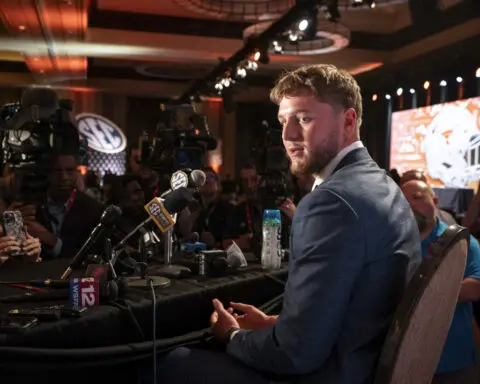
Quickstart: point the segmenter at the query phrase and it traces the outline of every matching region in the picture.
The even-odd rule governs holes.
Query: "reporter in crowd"
[[[7,210],[17,210],[21,212],[25,223],[31,235],[39,239],[42,245],[42,258],[55,258],[62,257],[71,258],[79,250],[90,234],[92,230],[99,222],[103,208],[101,204],[80,191],[76,190],[78,175],[76,154],[68,153],[57,153],[52,159],[51,167],[48,177],[48,188],[46,192],[46,198],[42,204],[23,201],[15,201],[16,196],[12,196],[12,202]]]
[[[371,158],[359,139],[362,111],[361,93],[357,83],[350,74],[330,65],[313,65],[300,68],[282,76],[271,93],[271,99],[279,105],[278,117],[283,128],[283,141],[291,161],[291,170],[298,175],[316,175],[315,189],[301,200],[293,217],[291,250],[288,281],[286,285],[282,310],[278,317],[270,317],[253,307],[244,307],[235,302],[227,310],[219,300],[213,300],[214,312],[211,317],[212,332],[216,339],[227,344],[226,354],[196,349],[177,348],[160,361],[160,383],[268,383],[272,380],[326,383],[347,383],[351,384],[372,382],[375,369],[392,316],[403,294],[407,281],[420,262],[421,256],[419,232],[411,209],[399,188]],[[235,308],[245,314],[235,316]],[[151,380],[150,370],[144,379]]]
[[[479,378],[477,349],[474,338],[472,302],[480,300],[480,245],[474,237],[470,235],[470,239],[464,278],[462,282],[454,315],[435,376],[431,384],[478,384]],[[449,226],[441,220],[436,209],[437,199],[432,188],[424,180],[412,179],[403,183],[401,187],[414,213],[420,233],[421,238],[422,256],[426,256],[429,246],[437,240]]]

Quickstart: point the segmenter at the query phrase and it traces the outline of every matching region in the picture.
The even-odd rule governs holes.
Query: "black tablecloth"
[[[90,308],[81,319],[63,319],[53,323],[43,323],[20,334],[0,334],[0,362],[15,359],[19,356],[37,355],[57,361],[88,358],[88,354],[108,353],[108,346],[128,346],[135,354],[136,343],[147,343],[152,341],[153,310],[151,290],[129,289],[125,298],[113,303]],[[266,275],[259,266],[249,266],[247,270],[226,276],[199,281],[193,279],[175,280],[170,287],[156,289],[156,325],[157,339],[171,338],[207,328],[212,310],[211,300],[216,297],[225,302],[234,301],[244,302],[259,306],[282,293],[284,288],[282,283],[286,278],[287,273],[284,269]],[[66,260],[56,260],[38,264],[0,267],[0,280],[6,281],[52,277],[58,277],[67,264]],[[0,297],[23,293],[18,289],[0,285]],[[45,303],[23,303],[21,304],[8,304],[6,308],[47,305]],[[55,302],[51,301],[47,304],[62,304],[65,300]]]

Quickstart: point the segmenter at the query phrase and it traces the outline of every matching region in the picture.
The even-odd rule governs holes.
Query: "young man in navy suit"
[[[179,347],[162,360],[159,373],[161,383],[267,383],[273,380],[344,384],[372,384],[377,361],[394,311],[402,296],[407,280],[421,258],[419,231],[410,207],[398,187],[372,159],[359,139],[362,114],[362,100],[359,86],[351,75],[331,65],[314,65],[301,68],[282,76],[271,93],[271,99],[279,105],[278,118],[283,127],[283,141],[291,161],[291,169],[295,175],[316,175],[313,191],[300,201],[293,218],[289,273],[282,310],[278,317],[269,316],[248,305],[232,303],[226,309],[219,300],[213,300],[214,310],[211,320],[213,333],[217,339],[227,344],[225,354]]]

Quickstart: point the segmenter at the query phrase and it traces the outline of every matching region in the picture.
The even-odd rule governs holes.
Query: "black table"
[[[0,335],[0,369],[7,368],[52,369],[94,365],[116,364],[120,362],[146,356],[152,352],[153,317],[152,291],[139,289],[130,289],[125,297],[117,302],[90,308],[81,319],[65,319],[52,323],[43,323],[20,334],[8,335]],[[175,280],[170,287],[156,289],[156,337],[159,341],[159,348],[183,343],[200,335],[209,327],[209,317],[212,311],[211,299],[218,298],[226,303],[230,301],[244,302],[259,306],[283,293],[287,273],[285,269],[266,274],[261,269],[259,265],[251,265],[244,271],[235,273],[227,276],[199,281],[192,279]],[[7,266],[0,268],[0,280],[5,281],[35,279],[59,276],[69,261],[55,260],[38,264],[15,266]],[[0,298],[13,294],[22,294],[19,289],[0,285]],[[38,302],[37,303],[8,304],[7,308],[31,306],[39,306]],[[65,299],[48,304],[67,303]]]

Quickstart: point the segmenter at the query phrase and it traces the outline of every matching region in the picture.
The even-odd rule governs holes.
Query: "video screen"
[[[458,188],[472,188],[476,189],[480,178],[480,97],[402,111],[392,113],[390,153],[390,168],[396,168],[400,174],[408,170],[415,169],[423,171],[431,185]]]

